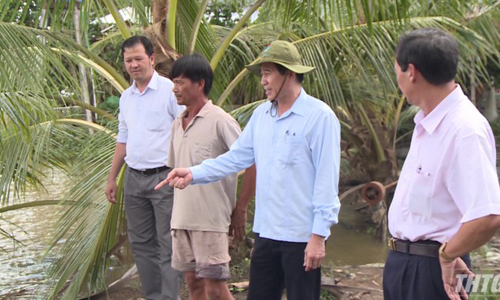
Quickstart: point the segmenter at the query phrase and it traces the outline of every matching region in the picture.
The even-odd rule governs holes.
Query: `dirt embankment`
[[[322,299],[328,300],[333,299],[369,299],[382,300],[382,278],[383,264],[374,264],[372,265],[333,267],[335,268],[324,267],[322,284],[323,290],[322,295]],[[486,245],[472,253],[473,263],[473,270],[476,274],[484,272],[489,273],[500,274],[500,230],[493,239]],[[241,300],[246,299],[246,289],[248,278],[248,267],[249,263],[248,258],[243,258],[233,264],[232,269],[232,278],[229,285],[232,292],[236,300]],[[140,291],[140,284],[137,277],[129,282],[126,286],[117,290],[110,291],[109,295],[109,299],[113,300],[133,300],[144,299]],[[181,292],[180,298],[183,300],[188,300],[188,294],[185,285]],[[233,253],[233,255],[242,255],[239,257],[245,257],[249,253]],[[108,299],[105,295],[94,299],[99,300]]]

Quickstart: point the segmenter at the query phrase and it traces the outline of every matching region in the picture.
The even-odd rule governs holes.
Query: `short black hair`
[[[449,34],[441,30],[433,28],[424,28],[411,31],[400,38],[396,51],[396,60],[403,72],[406,71],[410,63],[414,65],[428,82],[434,85],[440,85],[449,82],[455,78],[457,71],[459,56],[458,44],[455,38]]]
[[[279,64],[275,63],[277,69],[280,74],[283,75],[288,71],[292,72],[292,71],[283,66]],[[296,78],[298,82],[298,83],[302,83],[304,79],[304,74],[302,74],[296,73]]]
[[[207,97],[211,89],[214,75],[213,76],[213,71],[209,63],[205,57],[199,54],[192,54],[190,55],[184,55],[174,62],[171,68],[170,73],[170,79],[174,79],[183,76],[190,79],[193,82],[199,82],[204,79],[204,93]]]
[[[122,52],[122,57],[126,48],[131,48],[137,45],[138,44],[142,44],[144,47],[147,55],[150,57],[153,55],[154,51],[153,45],[149,39],[147,37],[143,36],[132,36],[124,41],[121,48]]]

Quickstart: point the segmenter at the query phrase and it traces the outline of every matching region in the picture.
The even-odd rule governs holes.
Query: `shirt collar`
[[[195,117],[195,118],[200,117],[205,117],[213,107],[213,104],[211,100],[208,100]],[[187,114],[188,113],[187,110],[185,110],[177,117],[183,119]]]
[[[457,84],[456,88],[447,96],[426,116],[425,116],[423,111],[421,110],[415,115],[414,120],[416,127],[417,133],[418,135],[422,134],[424,129],[428,134],[432,135],[433,133],[450,110],[457,105],[458,101],[460,101],[464,95],[464,94],[460,86]]]
[[[307,105],[307,99],[308,95],[302,87],[301,91],[298,97],[293,104],[289,111],[282,115],[282,117],[288,115],[292,113],[299,115],[304,116],[309,108]],[[266,113],[269,113],[270,110],[272,105],[270,100],[269,102],[268,100],[269,104],[266,110]]]
[[[157,90],[158,86],[158,80],[159,76],[157,72],[154,70],[153,69],[153,74],[146,88],[144,89],[143,93],[147,91],[149,89]],[[136,85],[135,79],[132,84],[132,92],[134,93],[141,94]]]

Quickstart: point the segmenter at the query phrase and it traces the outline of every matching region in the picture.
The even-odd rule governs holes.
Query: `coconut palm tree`
[[[61,218],[50,248],[57,258],[50,270],[46,298],[74,299],[82,292],[89,294],[106,288],[106,273],[113,251],[124,242],[125,230],[122,195],[118,195],[118,205],[109,205],[103,193],[113,154],[117,124],[115,116],[84,101],[85,88],[91,93],[121,93],[129,84],[122,74],[119,63],[105,60],[106,51],[114,49],[128,36],[142,32],[154,40],[158,71],[167,75],[170,64],[180,55],[196,51],[206,56],[215,71],[215,82],[210,96],[219,105],[232,112],[243,125],[264,94],[257,79],[243,67],[255,59],[264,47],[273,40],[282,39],[293,42],[302,54],[306,64],[314,65],[318,69],[304,81],[305,90],[328,103],[341,119],[343,139],[343,156],[352,168],[368,175],[366,179],[388,180],[396,177],[397,166],[394,150],[401,125],[408,121],[414,110],[406,105],[397,88],[393,74],[394,48],[401,33],[411,28],[437,27],[453,33],[459,41],[462,54],[459,81],[467,85],[471,80],[484,81],[488,76],[485,66],[487,60],[497,62],[500,37],[499,1],[475,0],[419,1],[393,0],[273,0],[228,0],[224,2],[246,8],[233,28],[210,24],[205,13],[209,0],[151,0],[128,1],[122,0],[85,1],[12,0],[0,2],[0,149],[1,165],[0,174],[1,212],[38,205],[55,205]],[[58,168],[70,177],[67,195],[60,201],[12,203],[12,195],[23,193],[28,188],[39,188],[46,168]],[[112,14],[114,22],[103,37],[93,42],[88,30],[99,19]],[[92,111],[97,117],[92,121],[84,120],[81,115],[60,115],[53,107],[73,105]],[[82,42],[77,43],[74,37],[75,23],[73,18],[76,8],[80,13],[80,26],[85,34]],[[133,19],[125,20],[118,10],[131,6]],[[91,84],[81,85],[86,75]],[[81,65],[88,72],[78,72]]]

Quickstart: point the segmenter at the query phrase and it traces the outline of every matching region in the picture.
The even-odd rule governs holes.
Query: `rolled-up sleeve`
[[[313,198],[312,202],[314,218],[313,223],[312,233],[325,237],[330,235],[330,227],[334,224],[338,223],[338,215],[340,208],[340,202],[338,196],[339,170],[340,168],[340,125],[338,120],[332,112],[324,113],[318,120],[318,127],[311,141],[311,147],[313,163],[316,171],[315,175]]]

